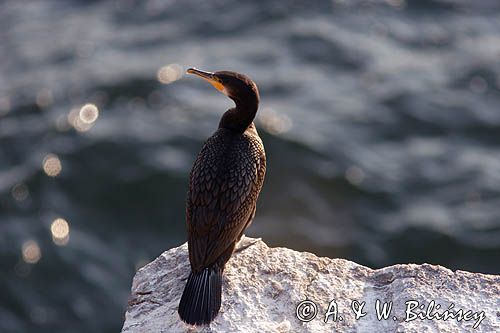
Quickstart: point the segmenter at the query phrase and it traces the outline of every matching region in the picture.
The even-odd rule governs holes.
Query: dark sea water
[[[373,268],[399,263],[433,263],[456,269],[500,274],[500,1],[441,0],[333,1],[77,1],[3,1],[0,9],[0,332],[116,332],[120,330],[134,271],[164,251],[185,241],[184,204],[189,169],[204,140],[214,131],[223,112],[232,103],[205,82],[182,74],[189,65],[208,70],[235,70],[250,75],[260,87],[261,107],[256,122],[268,154],[268,171],[254,223],[246,235],[263,238],[268,244],[350,259]],[[97,106],[99,114],[91,107],[79,112],[87,102]]]

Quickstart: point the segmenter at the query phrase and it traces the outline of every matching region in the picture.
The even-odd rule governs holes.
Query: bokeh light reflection
[[[11,190],[11,194],[13,198],[17,201],[23,201],[27,199],[29,195],[29,191],[27,186],[25,184],[21,183],[14,185]]]
[[[258,120],[263,127],[270,133],[275,135],[284,133],[289,131],[292,127],[292,121],[286,114],[281,114],[270,108],[264,108],[258,116]]]
[[[41,258],[42,254],[41,255],[41,250],[38,244],[35,240],[29,240],[25,242],[24,242],[22,246],[22,253],[23,259],[26,263],[33,264],[37,263]]]
[[[43,169],[46,174],[47,175],[51,177],[55,177],[59,175],[62,170],[62,165],[60,160],[58,156],[54,154],[47,154],[43,160]]]
[[[90,124],[94,123],[97,119],[99,115],[99,111],[97,107],[93,104],[86,104],[80,109],[79,113],[79,117],[82,122],[86,124]]]
[[[67,244],[69,240],[69,234],[70,228],[68,223],[65,219],[61,218],[56,218],[52,223],[50,228],[52,236],[52,240],[56,245],[61,246],[67,245]]]
[[[183,77],[183,71],[182,66],[181,66],[177,64],[170,64],[160,68],[157,73],[157,78],[159,82],[165,84],[169,84]]]

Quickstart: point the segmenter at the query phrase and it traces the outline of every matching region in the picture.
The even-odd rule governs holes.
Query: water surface
[[[232,103],[201,80],[179,74],[190,65],[209,70],[234,70],[248,74],[258,83],[262,105],[256,122],[268,154],[268,171],[254,223],[246,234],[264,239],[268,244],[304,250],[331,257],[343,257],[374,268],[397,263],[433,263],[457,269],[500,274],[500,6],[497,1],[289,1],[255,1],[247,3],[232,1],[2,1],[0,9],[0,332],[117,332],[120,328],[134,271],[167,249],[185,242],[184,205],[189,169],[204,140],[214,131],[224,110]],[[95,122],[91,111],[82,123],[80,108],[89,102],[100,110]],[[68,224],[51,225],[59,217]]]

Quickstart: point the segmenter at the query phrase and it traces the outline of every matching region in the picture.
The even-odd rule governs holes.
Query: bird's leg
[[[254,206],[252,213],[247,221],[247,222],[238,237],[237,246],[238,247],[235,251],[235,252],[239,252],[245,249],[261,240],[261,238],[255,239],[254,241],[250,241],[245,235],[244,237],[244,232],[246,229],[252,222],[256,212],[256,206]]]
[[[262,240],[261,238],[253,239],[247,237],[243,235],[243,236],[237,244],[236,248],[234,252],[240,252],[253,245],[261,241]]]

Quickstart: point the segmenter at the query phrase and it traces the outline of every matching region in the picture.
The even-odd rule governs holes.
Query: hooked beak
[[[188,74],[194,74],[206,80],[210,83],[218,90],[227,95],[226,90],[222,83],[220,82],[215,73],[199,70],[195,68],[189,68],[187,71]]]
[[[189,68],[187,71],[188,74],[194,74],[199,76],[207,80],[211,80],[213,78],[214,74],[215,73],[209,72],[208,72],[196,69],[197,68]]]

